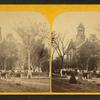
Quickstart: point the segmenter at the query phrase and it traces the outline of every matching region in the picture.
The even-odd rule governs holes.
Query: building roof
[[[71,42],[70,40],[67,50],[68,51],[71,49],[75,49],[75,44],[71,38]]]
[[[72,40],[71,38],[71,41],[70,41],[66,52],[70,51],[72,49],[78,49],[82,47],[88,40],[86,40],[80,44],[78,45],[77,46],[77,42]]]
[[[80,28],[85,28],[83,24],[81,22],[78,27],[78,28],[82,27]]]

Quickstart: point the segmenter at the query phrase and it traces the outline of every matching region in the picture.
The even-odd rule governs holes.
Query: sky
[[[19,27],[23,27],[28,28],[33,25],[34,27],[35,23],[45,23],[46,25],[45,29],[46,28],[47,28],[49,33],[50,31],[50,26],[48,21],[45,15],[41,14],[42,13],[32,12],[0,12],[0,24],[2,36],[5,37],[8,33],[9,35],[9,33],[14,35],[15,39],[16,37],[18,41],[19,39],[19,37],[17,33],[16,32],[16,28]],[[49,34],[48,32],[47,34]]]
[[[82,23],[84,25],[85,29],[85,34],[86,38],[89,38],[90,34],[95,34],[99,40],[100,38],[100,32],[97,31],[97,29],[100,29],[100,12],[66,12],[61,14],[57,16],[56,16],[53,22],[52,31],[56,31],[59,37],[65,37],[64,41],[63,39],[64,43],[69,43],[70,39],[76,40],[75,39],[77,32],[77,28],[80,23]],[[56,54],[55,55],[56,57]]]
[[[80,23],[82,23],[84,25],[85,29],[85,34],[87,38],[88,38],[90,34],[96,34],[97,38],[100,39],[100,32],[97,31],[97,27],[98,28],[100,29],[100,12],[64,12],[66,13],[62,13],[55,17],[53,21],[52,27],[52,31],[56,31],[60,37],[65,37],[64,42],[65,43],[69,43],[70,39],[75,39],[77,32],[77,28]],[[44,28],[48,30],[47,35],[50,35],[50,25],[48,20],[46,16],[47,15],[44,15],[38,12],[0,12],[0,22],[1,32],[4,38],[7,35],[5,34],[9,34],[9,33],[14,35],[17,40],[19,40],[19,37],[17,33],[16,32],[16,28],[21,26],[24,27],[28,28],[28,26],[29,28],[32,24],[34,27],[35,23],[46,23],[46,26]],[[47,41],[45,39],[44,42],[46,46]]]

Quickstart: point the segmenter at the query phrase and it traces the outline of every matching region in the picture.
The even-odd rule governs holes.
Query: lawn
[[[50,86],[49,87],[50,83],[49,78],[37,78],[27,79],[13,78],[14,79],[4,80],[0,80],[0,92],[49,92]]]
[[[70,84],[67,79],[59,78],[53,78],[52,81],[52,88],[53,92],[100,92],[100,84],[95,82],[96,81],[89,82],[91,81],[84,80],[76,84]]]

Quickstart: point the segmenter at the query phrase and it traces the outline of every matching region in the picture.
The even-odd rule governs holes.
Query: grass
[[[0,92],[48,92],[49,90],[49,78],[39,78],[41,79],[37,78],[33,79],[35,78],[31,79],[17,79],[7,80],[9,81],[5,80],[0,80]]]
[[[97,84],[94,82],[90,82],[86,80],[80,82],[76,84],[70,84],[67,79],[55,78],[53,78],[52,83],[53,84],[52,87],[53,92],[100,92],[100,84],[99,83]]]

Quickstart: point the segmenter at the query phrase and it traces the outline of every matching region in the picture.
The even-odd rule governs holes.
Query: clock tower
[[[85,41],[85,28],[83,24],[79,24],[79,26],[77,28],[77,33],[76,38],[77,44],[79,44]]]

